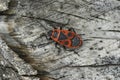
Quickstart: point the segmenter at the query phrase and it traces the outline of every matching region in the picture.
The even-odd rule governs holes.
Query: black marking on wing
[[[72,35],[72,33],[70,31],[68,34],[68,37],[71,37]]]
[[[75,36],[72,40],[72,46],[78,46],[80,42],[80,41],[79,37]]]
[[[56,30],[53,35],[54,38],[57,38],[58,34],[58,32]]]
[[[63,40],[67,39],[66,35],[63,34],[65,33],[60,32],[60,35],[58,40]]]

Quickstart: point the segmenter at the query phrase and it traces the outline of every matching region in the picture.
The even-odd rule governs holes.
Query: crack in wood
[[[72,63],[67,64],[65,65],[52,70],[49,72],[53,72],[60,69],[67,67],[70,65],[72,65]]]
[[[11,14],[7,13],[4,11],[0,11],[0,15],[3,16],[9,16],[10,17],[11,16],[15,16],[17,14]]]
[[[55,79],[58,80],[64,78],[68,76],[71,76],[69,75],[64,75],[62,76],[61,76],[58,78]]]
[[[62,23],[51,20],[43,18],[38,17],[26,16],[22,15],[21,17],[31,18],[34,19],[43,20],[47,22],[54,23],[61,25],[65,25],[69,23]]]
[[[99,37],[88,37],[90,38],[101,39],[112,40],[120,40],[120,38],[111,38]]]
[[[97,15],[90,15],[90,17],[93,17],[97,19],[104,20],[109,22],[111,21],[104,18],[101,18]]]
[[[21,76],[30,76],[28,77],[32,76],[35,76],[36,77],[49,75],[50,73],[46,71],[38,71],[37,74],[32,75],[28,75],[26,74]]]
[[[60,11],[54,10],[50,10],[53,11],[60,13],[69,15],[82,19],[89,21],[89,20],[93,20],[95,19],[88,18],[84,18],[84,17],[73,14]]]
[[[88,67],[92,68],[105,67],[116,66],[120,66],[120,64],[109,64],[97,65],[82,65],[70,66],[68,65],[72,65],[71,64],[67,65],[66,65],[55,69],[50,72],[58,70],[65,68],[88,68]]]
[[[103,30],[101,31],[113,32],[120,32],[120,30]]]
[[[86,67],[95,67],[93,68],[99,67],[103,67],[116,66],[120,66],[120,64],[105,64],[101,65],[86,65],[78,66],[80,65],[74,66],[64,66],[66,67],[73,68]]]

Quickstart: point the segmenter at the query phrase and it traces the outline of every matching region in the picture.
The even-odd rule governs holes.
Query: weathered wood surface
[[[10,0],[6,0],[5,3],[6,3],[5,8],[7,5],[8,9],[4,9],[0,6],[0,11],[1,16],[0,21],[0,31],[1,35],[0,42],[0,55],[2,56],[0,65],[4,66],[3,62],[4,60],[8,63],[12,65],[10,68],[13,72],[15,78],[17,74],[18,80],[22,79],[25,80],[29,80],[27,79],[34,80],[32,79],[39,80],[41,77],[41,80],[120,80],[120,0]],[[83,44],[80,48],[73,51],[65,51],[60,45],[61,51],[59,54],[58,48],[56,48],[54,43],[49,40],[47,40],[45,36],[42,36],[43,33],[47,33],[49,30],[53,29],[54,25],[56,27],[62,27],[66,29],[73,27],[79,35],[80,33],[83,40]],[[0,73],[1,79],[5,76]],[[66,24],[69,20],[69,22],[66,26]],[[2,70],[2,67],[0,67],[0,70]]]

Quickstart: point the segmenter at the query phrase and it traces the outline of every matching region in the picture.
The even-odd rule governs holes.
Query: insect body
[[[74,30],[72,31],[70,28],[69,30],[65,30],[65,29],[54,29],[48,32],[48,34],[50,36],[50,38],[59,44],[62,45],[68,48],[77,48],[80,47],[82,45],[82,39],[81,38],[80,35],[76,34],[76,32]],[[73,28],[72,28],[73,29]]]

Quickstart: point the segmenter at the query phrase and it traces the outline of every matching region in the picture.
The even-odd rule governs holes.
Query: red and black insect
[[[61,45],[67,48],[72,48],[72,49],[80,47],[82,44],[82,40],[80,36],[81,35],[76,34],[75,30],[72,28],[71,28],[67,30],[63,29],[60,27],[60,29],[56,29],[56,28],[52,30],[49,31],[48,34],[52,40],[54,40],[56,43]]]

